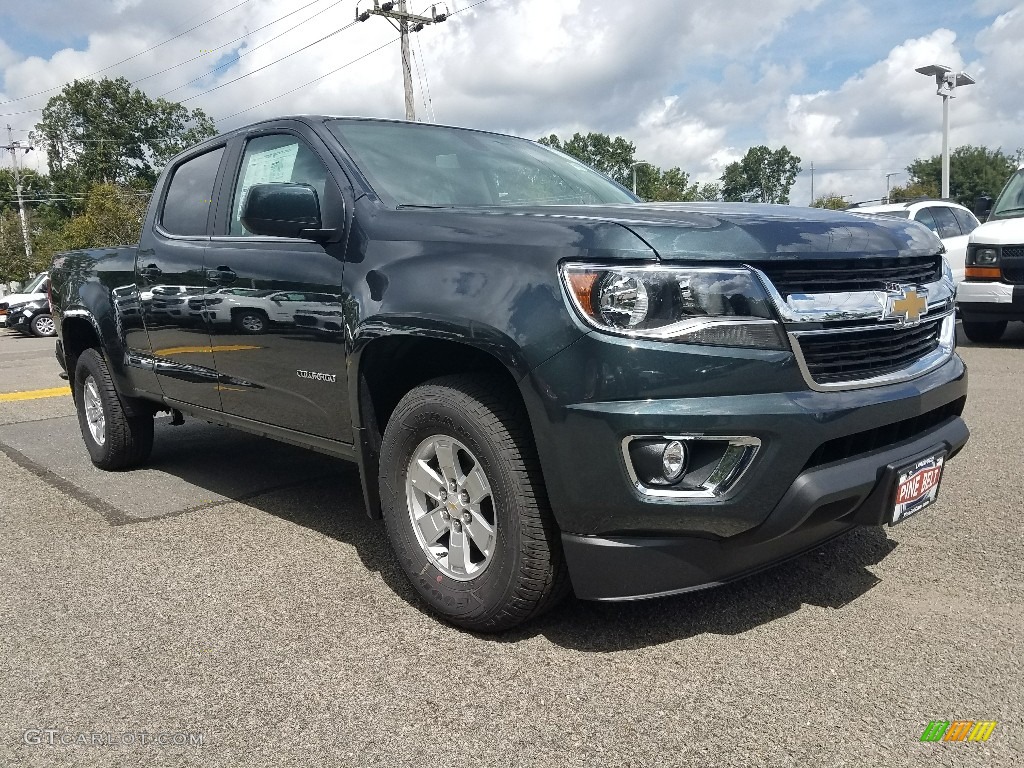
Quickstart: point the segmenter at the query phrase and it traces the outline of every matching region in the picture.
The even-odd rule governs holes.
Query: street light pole
[[[942,198],[947,199],[950,195],[949,187],[950,171],[949,148],[949,100],[955,97],[954,91],[959,86],[971,85],[977,82],[965,72],[954,73],[950,67],[943,65],[928,65],[928,66],[916,68],[917,72],[927,76],[934,76],[937,87],[937,94],[943,97],[942,173]]]
[[[891,202],[890,197],[890,181],[891,177],[896,175],[900,175],[901,172],[891,172],[886,174],[886,196],[885,201],[887,205]]]
[[[650,163],[643,161],[638,161],[631,164],[632,173],[632,190],[635,196],[637,193],[637,167],[641,165],[650,165]]]

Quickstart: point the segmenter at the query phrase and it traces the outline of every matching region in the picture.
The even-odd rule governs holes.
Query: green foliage
[[[111,184],[94,184],[88,193],[83,214],[72,218],[63,227],[62,250],[112,246],[131,244],[139,241],[148,203],[148,197],[132,188],[121,187]]]
[[[50,181],[48,177],[29,169],[21,169],[20,174],[22,193],[22,199],[26,201],[26,206],[33,208],[38,207],[39,202],[50,190]],[[0,168],[0,211],[17,210],[18,206],[16,192],[16,184],[14,170],[7,168]]]
[[[788,204],[790,191],[800,170],[800,158],[792,154],[785,145],[774,151],[762,144],[749,149],[742,159],[727,166],[721,178],[722,184],[721,192],[724,200],[735,202],[755,202]]]
[[[568,141],[563,142],[554,134],[539,140],[543,144],[559,150],[576,158],[625,186],[631,188],[632,182],[632,165],[634,161],[635,145],[620,136],[613,139],[607,134],[591,132],[585,135],[577,132]]]
[[[810,207],[837,210],[842,210],[846,208],[848,204],[841,195],[834,193],[830,193],[817,197],[812,203]]]
[[[174,154],[215,134],[215,123],[200,109],[189,110],[179,103],[150,98],[124,78],[103,80],[77,80],[65,87],[48,101],[36,130],[48,155],[50,177],[55,189],[66,192],[81,192],[97,182],[151,189],[161,168]]]
[[[612,178],[628,189],[632,189],[635,158],[635,145],[620,136],[613,138],[606,134],[592,132],[585,135],[577,132],[570,140],[564,142],[555,134],[539,139],[539,143],[560,150]],[[657,202],[672,201],[718,200],[719,188],[714,184],[690,184],[689,175],[676,166],[664,171],[651,164],[644,163],[636,165],[637,194],[645,200]]]
[[[939,182],[928,180],[926,181],[910,181],[905,185],[895,186],[890,189],[888,202],[895,203],[909,201],[921,198],[937,199],[941,194]]]
[[[1008,178],[1017,168],[1017,157],[1003,153],[1001,149],[990,150],[980,146],[964,145],[954,149],[950,154],[950,195],[953,200],[971,208],[976,198],[982,195],[996,196]],[[909,186],[917,185],[935,192],[928,196],[937,197],[941,194],[941,154],[925,159],[917,159],[906,168],[911,177]]]

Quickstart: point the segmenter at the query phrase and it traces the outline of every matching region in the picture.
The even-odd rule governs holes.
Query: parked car
[[[12,306],[8,309],[7,322],[7,327],[12,330],[16,330],[27,335],[33,335],[39,337],[51,337],[56,335],[55,325],[52,317],[48,300],[44,299],[25,302]]]
[[[1009,321],[1024,321],[1024,167],[1020,167],[1008,180],[994,204],[983,206],[978,213],[988,216],[987,221],[972,232],[967,250],[965,282],[959,287],[957,299],[965,334],[971,341],[980,342],[996,341],[1001,338]]]
[[[0,327],[7,325],[10,308],[17,305],[46,298],[49,283],[47,272],[43,272],[31,280],[20,293],[8,294],[0,298]]]
[[[582,599],[627,600],[690,591],[745,576],[862,526],[894,525],[922,512],[936,497],[944,466],[966,445],[967,370],[955,352],[954,284],[938,238],[924,227],[892,217],[867,218],[838,211],[727,203],[643,204],[630,191],[564,154],[523,139],[472,130],[396,121],[306,116],[265,121],[209,140],[175,157],[158,180],[137,246],[58,254],[51,271],[59,360],[69,374],[85,447],[95,465],[108,471],[141,466],[151,453],[155,412],[164,411],[238,428],[357,462],[368,514],[382,519],[398,565],[427,605],[451,623],[483,632],[507,629],[550,608],[571,587]],[[217,320],[186,327],[118,313],[114,289],[156,277],[229,300],[252,296],[215,292],[223,283],[300,294],[319,311],[340,298],[337,333],[276,333],[239,345],[233,324]]]
[[[946,255],[951,267],[955,284],[959,285],[964,278],[966,253],[969,236],[980,224],[976,216],[967,208],[959,204],[942,200],[919,200],[917,201],[878,205],[860,205],[848,209],[851,213],[867,215],[883,215],[909,219],[921,223],[937,234],[946,248]]]

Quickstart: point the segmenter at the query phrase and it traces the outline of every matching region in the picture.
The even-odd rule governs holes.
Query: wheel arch
[[[367,512],[372,519],[381,518],[381,505],[377,480],[382,437],[393,411],[404,395],[417,386],[438,377],[455,374],[477,374],[497,377],[515,393],[523,406],[523,414],[529,415],[520,385],[527,373],[525,362],[510,338],[507,343],[495,344],[491,333],[474,336],[440,332],[436,329],[404,327],[385,329],[377,325],[372,338],[364,338],[354,347],[349,384],[352,419]]]

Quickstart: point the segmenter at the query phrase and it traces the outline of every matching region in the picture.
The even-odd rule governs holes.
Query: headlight
[[[974,263],[978,265],[993,265],[998,262],[999,254],[998,250],[991,248],[980,248],[975,251]]]
[[[771,301],[756,276],[748,268],[702,267],[610,267],[581,264],[564,264],[562,268],[563,282],[574,306],[588,324],[599,330],[618,335],[678,342],[777,349],[786,349],[788,345],[773,312]]]
[[[942,272],[943,277],[951,286],[954,282],[954,278],[951,266],[949,260],[946,255],[941,256]]]

